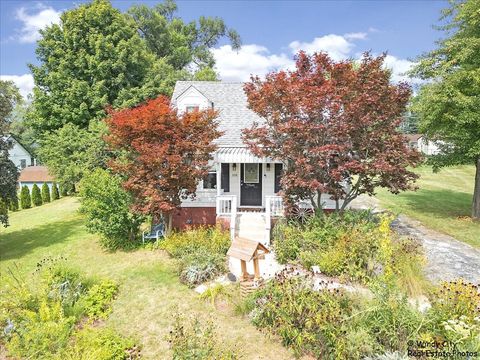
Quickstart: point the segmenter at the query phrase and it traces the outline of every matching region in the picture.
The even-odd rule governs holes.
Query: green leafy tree
[[[86,227],[91,232],[101,234],[101,242],[102,246],[109,250],[114,250],[120,248],[128,248],[135,244],[138,237],[139,227],[144,220],[143,216],[134,214],[130,212],[130,207],[132,203],[131,195],[122,188],[122,181],[119,176],[111,175],[108,171],[101,169],[97,169],[84,177],[80,184],[81,210],[86,216],[87,220]]]
[[[82,129],[77,125],[71,124],[67,124],[61,128],[47,135],[40,142],[41,146],[38,151],[40,158],[48,167],[54,177],[61,183],[64,190],[75,192],[75,184],[79,182],[85,173],[88,173],[96,168],[105,166],[106,156],[107,156],[104,143],[102,139],[102,135],[105,130],[104,122],[95,122],[96,126],[92,126],[88,129]]]
[[[32,192],[31,196],[32,202],[34,206],[40,206],[43,204],[42,199],[40,188],[36,185],[38,184],[34,184],[32,188]]]
[[[47,203],[51,201],[50,191],[49,187],[47,183],[43,183],[41,190],[41,194],[42,200],[43,203]]]
[[[24,185],[21,190],[20,197],[20,204],[22,209],[27,209],[31,208],[32,204],[31,197],[29,189],[26,185]]]
[[[64,184],[60,184],[60,192],[62,197],[64,197],[68,196],[68,186]]]
[[[56,200],[60,198],[59,190],[56,182],[53,182],[52,187],[52,201]]]
[[[216,80],[216,74],[212,70],[215,62],[211,49],[217,45],[222,38],[228,38],[234,50],[240,48],[241,42],[239,34],[233,29],[229,28],[221,18],[215,17],[206,17],[202,16],[197,20],[186,23],[175,15],[177,11],[177,6],[174,0],[167,0],[162,3],[158,4],[151,8],[144,5],[137,5],[130,8],[128,12],[135,22],[141,37],[145,40],[148,47],[159,59],[163,59],[176,70],[184,70],[193,63],[200,74],[199,78],[207,80]]]
[[[0,223],[8,227],[8,203],[12,200],[16,198],[17,182],[19,174],[17,168],[11,160],[9,160],[8,150],[11,148],[12,144],[7,137],[9,133],[9,123],[8,118],[18,102],[19,104],[22,100],[17,87],[11,82],[0,80],[0,204]]]
[[[33,106],[34,110],[30,116],[31,123],[39,133],[55,130],[68,123],[84,128],[88,127],[92,119],[102,119],[105,115],[105,108],[108,104],[117,105],[120,94],[123,100],[127,100],[128,94],[139,95],[138,89],[146,84],[155,60],[138,34],[134,23],[118,10],[112,7],[108,0],[95,0],[90,3],[81,5],[74,9],[62,13],[60,24],[54,24],[41,31],[42,37],[38,42],[36,53],[40,65],[30,65],[35,82]]]
[[[443,11],[442,20],[445,24],[438,28],[446,32],[447,36],[438,42],[436,49],[421,56],[418,64],[412,72],[413,76],[419,77],[428,81],[420,90],[413,103],[412,109],[420,118],[420,129],[428,138],[438,141],[441,152],[429,160],[436,170],[445,166],[461,164],[476,164],[476,173],[472,209],[472,218],[479,220],[480,214],[480,79],[480,2],[476,0],[470,0],[462,1],[452,0],[449,7]]]

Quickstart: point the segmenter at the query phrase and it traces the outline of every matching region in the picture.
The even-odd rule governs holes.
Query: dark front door
[[[246,163],[241,165],[241,187],[240,206],[262,206],[262,165],[253,163]]]

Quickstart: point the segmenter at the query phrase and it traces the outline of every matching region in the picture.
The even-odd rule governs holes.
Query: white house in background
[[[9,158],[17,167],[21,170],[27,167],[37,165],[37,162],[33,155],[14,137],[11,135],[7,135],[5,140],[11,143],[12,147],[8,150]]]
[[[406,144],[411,148],[416,149],[420,152],[426,155],[434,155],[439,154],[440,150],[437,142],[426,139],[424,135],[420,134],[405,134],[406,140]]]
[[[25,185],[29,188],[30,193],[34,184],[41,188],[45,182],[48,184],[51,193],[54,179],[49,173],[47,167],[43,166],[30,166],[23,169],[20,173],[19,179],[18,181],[20,189]]]
[[[418,147],[419,151],[426,155],[437,155],[440,151],[440,149],[438,145],[438,142],[430,140],[427,140],[422,134],[418,140]]]
[[[281,174],[284,165],[278,159],[260,158],[253,155],[242,140],[242,130],[251,127],[253,123],[264,121],[257,114],[248,108],[246,95],[241,82],[222,82],[180,81],[176,83],[172,98],[172,103],[180,113],[211,108],[219,112],[219,129],[224,134],[216,140],[218,148],[213,157],[209,174],[198,186],[195,199],[184,201],[180,210],[173,216],[173,227],[182,228],[193,225],[220,223],[230,228],[232,239],[238,237],[257,241],[268,247],[270,243],[270,233],[273,217],[283,216],[283,201],[279,195]],[[323,199],[325,209],[335,209],[335,203],[326,195]],[[310,207],[309,202],[301,203],[301,207]]]

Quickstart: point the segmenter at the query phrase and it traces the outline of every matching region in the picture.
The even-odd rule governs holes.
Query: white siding
[[[20,169],[22,169],[22,159],[25,163],[25,167],[31,166],[31,160],[32,158],[29,152],[14,139],[10,137],[10,139],[13,143],[13,147],[8,151],[9,155],[9,159]]]
[[[207,98],[196,89],[193,87],[191,87],[188,89],[176,99],[176,106],[179,112],[185,112],[188,106],[198,106],[200,110],[211,108],[212,104]]]
[[[25,185],[29,188],[30,192],[31,193],[33,185],[36,184],[40,189],[40,191],[42,187],[44,182],[19,182],[19,192],[24,185]],[[52,188],[52,182],[47,182],[48,187],[49,185],[50,192],[51,194]]]

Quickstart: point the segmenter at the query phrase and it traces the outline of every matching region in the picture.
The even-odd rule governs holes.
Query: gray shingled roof
[[[236,147],[244,145],[241,139],[242,129],[251,127],[254,122],[262,122],[262,118],[247,107],[247,98],[243,88],[244,83],[238,82],[191,81],[178,81],[175,86],[171,101],[176,104],[176,99],[190,87],[193,86],[212,102],[215,110],[219,111],[219,129],[225,133],[216,143],[221,146],[229,146]]]

